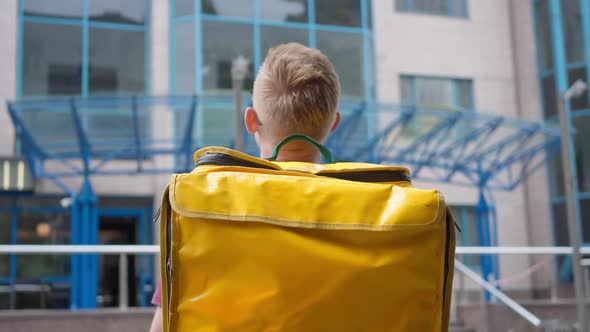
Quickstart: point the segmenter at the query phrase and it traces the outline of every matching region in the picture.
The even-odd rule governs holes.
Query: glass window
[[[89,50],[89,90],[90,94],[112,93],[142,93],[145,89],[144,85],[145,77],[145,62],[144,58],[145,52],[145,36],[143,31],[132,31],[91,28],[89,34],[90,45]]]
[[[23,11],[25,15],[34,16],[42,16],[73,19],[81,19],[83,15],[83,0],[54,0],[50,1],[46,0],[23,0]]]
[[[300,29],[286,28],[270,26],[261,26],[261,53],[263,57],[267,54],[269,49],[280,44],[291,42],[296,42],[304,45],[308,44],[308,31],[305,29]]]
[[[558,246],[565,246],[569,245],[568,227],[567,223],[565,203],[553,203],[552,208],[553,222],[555,245]],[[566,256],[561,255],[557,256],[557,259],[559,265],[563,264],[565,257]]]
[[[193,0],[175,0],[175,4],[174,8],[175,14],[176,17],[182,16],[193,15],[195,12],[194,3],[196,2]]]
[[[205,107],[203,114],[203,125],[199,127],[203,130],[203,141],[199,143],[206,145],[228,146],[232,137],[234,136],[234,119],[235,115],[232,106],[226,108],[216,107]]]
[[[457,94],[458,98],[457,102],[459,107],[467,110],[473,108],[472,93],[472,82],[467,80],[457,80]]]
[[[10,212],[0,211],[0,244],[11,244],[12,224],[12,215]],[[0,278],[9,277],[10,273],[10,255],[2,254],[0,257]]]
[[[563,18],[563,30],[565,41],[567,62],[569,63],[584,62],[584,46],[582,22],[581,10],[580,5],[580,1],[561,1],[562,16]]]
[[[572,118],[573,125],[576,129],[575,142],[575,149],[579,191],[582,192],[590,192],[590,120],[590,116],[580,116]]]
[[[549,75],[551,76],[544,77],[542,82],[544,109],[545,118],[548,119],[557,116],[557,98],[555,80],[554,75]]]
[[[418,108],[439,110],[452,109],[456,108],[454,92],[454,81],[449,79],[427,78],[418,77],[416,80],[416,100],[415,104]]]
[[[542,68],[547,69],[553,69],[553,59],[552,38],[551,23],[549,11],[549,0],[542,0],[538,2],[537,7],[538,20],[537,21],[538,26],[538,30],[540,34],[538,42],[539,42]]]
[[[585,110],[590,109],[589,101],[588,96],[588,89],[586,89],[582,95],[578,97],[572,98],[570,100],[570,106],[571,110]],[[570,86],[579,79],[583,80],[584,82],[587,81],[586,70],[585,68],[579,68],[577,69],[572,69],[568,71],[568,82]]]
[[[303,22],[308,22],[308,0],[260,0],[260,9],[259,18],[276,21]]]
[[[341,85],[341,93],[343,99],[352,98],[356,99],[364,97],[364,86],[363,41],[362,34],[358,33],[337,32],[329,31],[317,31],[317,48],[321,50],[332,62],[339,76]]]
[[[33,212],[21,210],[19,214],[19,226],[17,234],[17,244],[67,244],[71,243],[70,236],[70,222],[69,215],[64,212]],[[34,279],[55,276],[65,276],[69,274],[69,270],[70,258],[66,255],[23,255],[17,257],[17,278],[22,279]]]
[[[333,25],[343,26],[362,27],[361,14],[361,0],[322,0],[320,1],[315,1],[316,21],[317,24]]]
[[[177,23],[175,26],[175,64],[175,92],[179,94],[192,94],[196,93],[196,73],[195,68],[196,64],[195,41],[195,29],[194,22],[190,22]]]
[[[145,9],[146,0],[127,0],[123,1],[119,0],[90,0],[88,10],[89,19],[97,21],[122,23],[129,24],[136,24],[143,25],[145,21],[146,7]]]
[[[401,92],[401,104],[414,106],[420,109],[448,111],[461,110],[473,110],[474,108],[472,97],[472,80],[425,77],[403,76],[400,78]],[[404,129],[404,136],[414,136],[420,133],[425,133],[442,120],[442,118],[434,115],[421,115],[410,120]],[[464,124],[456,127],[458,136],[470,129],[469,124]]]
[[[23,41],[23,57],[22,62],[23,74],[22,83],[24,95],[79,95],[81,91],[82,31],[81,27],[73,26],[47,24],[28,22],[24,22]]]
[[[254,0],[201,0],[202,8],[202,13],[206,14],[226,16],[235,17],[252,18],[254,11]]]
[[[583,242],[586,243],[590,243],[590,199],[581,199],[580,202],[581,215],[582,227],[582,234]]]
[[[562,159],[561,152],[557,153],[549,162],[549,168],[550,176],[551,184],[550,182],[551,188],[551,197],[555,198],[558,197],[564,197],[565,193],[564,184],[564,178],[562,164]]]
[[[396,10],[400,12],[413,12],[425,14],[440,15],[459,17],[467,17],[467,0],[396,0]]]
[[[251,74],[253,67],[253,27],[249,24],[240,24],[210,21],[203,21],[203,66],[202,70],[204,89],[210,92],[231,90],[232,85],[231,72],[231,65],[233,60],[239,56],[243,56],[251,62]],[[251,76],[244,85],[245,90],[251,90],[252,86],[252,74]]]

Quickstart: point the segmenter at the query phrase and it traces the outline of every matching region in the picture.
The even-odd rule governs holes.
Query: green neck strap
[[[277,159],[280,149],[286,144],[294,140],[304,140],[310,143],[316,147],[319,151],[325,160],[330,163],[334,163],[336,162],[332,153],[324,146],[316,141],[312,138],[306,135],[300,134],[291,134],[281,141],[275,148],[272,155],[268,160],[270,161],[274,161]]]

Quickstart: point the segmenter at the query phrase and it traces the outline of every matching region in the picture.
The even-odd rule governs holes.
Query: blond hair
[[[260,69],[254,84],[253,93],[255,109],[260,109],[264,114],[263,118],[270,120],[274,126],[279,127],[281,131],[301,132],[311,135],[318,135],[324,133],[332,125],[330,121],[337,110],[340,92],[340,84],[338,76],[331,62],[318,50],[307,47],[297,43],[289,43],[280,45],[270,49]]]

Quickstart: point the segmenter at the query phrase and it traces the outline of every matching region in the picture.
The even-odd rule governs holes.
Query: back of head
[[[339,79],[331,62],[320,51],[295,43],[287,43],[270,49],[254,83],[253,94],[254,107],[262,123],[269,123],[276,135],[286,135],[296,132],[303,133],[321,139],[328,135],[337,112],[340,90]]]

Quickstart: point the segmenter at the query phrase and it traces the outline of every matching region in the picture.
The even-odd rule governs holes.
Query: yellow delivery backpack
[[[161,253],[164,331],[172,332],[215,331],[288,331],[292,332],[397,331],[427,332],[448,330],[455,244],[454,222],[441,194],[435,191],[412,188],[409,173],[405,168],[359,163],[318,164],[299,162],[275,162],[257,158],[227,148],[209,147],[195,153],[196,168],[190,173],[173,175],[163,199],[161,212]],[[322,146],[314,142],[329,161],[332,155]],[[288,140],[302,138],[296,135]]]

